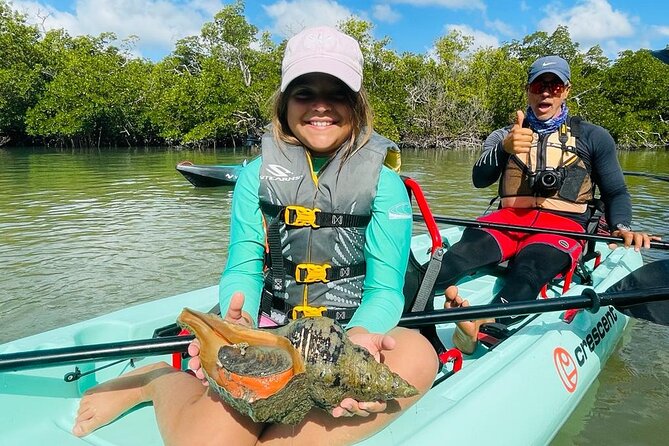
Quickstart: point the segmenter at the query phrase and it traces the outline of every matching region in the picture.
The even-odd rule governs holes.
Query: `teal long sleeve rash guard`
[[[396,173],[384,166],[380,174],[376,195],[372,207],[372,218],[366,230],[366,240],[364,248],[366,268],[361,304],[346,328],[360,326],[373,333],[385,333],[397,325],[404,306],[403,287],[405,273],[409,255],[412,226],[412,213],[407,191],[401,179]],[[263,268],[265,244],[265,236],[258,196],[261,161],[260,157],[247,165],[242,171],[235,186],[232,203],[230,242],[227,264],[220,281],[219,298],[222,314],[226,314],[233,292],[242,292],[245,297],[243,309],[253,317],[256,324],[263,284]]]

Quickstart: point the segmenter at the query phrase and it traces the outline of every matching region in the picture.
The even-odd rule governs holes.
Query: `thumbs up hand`
[[[502,143],[505,151],[510,154],[529,153],[533,138],[533,133],[531,129],[522,127],[525,116],[523,111],[519,110],[516,113],[516,120],[509,133],[503,141]]]

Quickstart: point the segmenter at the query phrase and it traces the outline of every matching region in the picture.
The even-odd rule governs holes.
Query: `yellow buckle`
[[[292,319],[298,319],[300,311],[303,316],[301,317],[317,317],[322,316],[327,309],[327,307],[314,307],[306,305],[300,305],[294,307],[292,311]]]
[[[321,282],[325,283],[330,281],[327,278],[327,272],[331,267],[330,265],[326,264],[321,265],[317,264],[302,263],[295,266],[295,278],[297,283],[308,283]]]
[[[287,225],[296,226],[310,226],[317,229],[320,226],[316,224],[316,213],[321,211],[317,208],[311,209],[300,206],[292,205],[286,207],[284,213],[284,220]]]

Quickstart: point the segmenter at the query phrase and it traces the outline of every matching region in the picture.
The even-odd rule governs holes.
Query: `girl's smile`
[[[312,73],[300,77],[291,83],[287,108],[287,120],[289,128],[295,137],[309,150],[318,154],[328,155],[335,151],[350,138],[353,130],[352,123],[352,109],[353,93],[347,86],[337,79],[329,75],[321,73]]]

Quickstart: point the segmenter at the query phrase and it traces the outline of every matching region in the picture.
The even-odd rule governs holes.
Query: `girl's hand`
[[[348,331],[349,339],[354,343],[368,350],[374,357],[377,361],[382,362],[382,351],[391,350],[395,347],[395,340],[390,336],[386,335],[369,333],[360,327],[354,327]],[[382,412],[386,410],[387,405],[385,401],[360,402],[352,398],[346,398],[330,412],[334,418],[358,416],[366,417],[373,413]]]
[[[250,315],[242,310],[243,305],[245,297],[243,293],[239,292],[235,292],[232,297],[229,304],[228,310],[223,318],[229,322],[247,326],[252,327],[253,325],[253,320]]]
[[[195,339],[188,345],[188,353],[191,357],[188,362],[188,366],[194,373],[197,378],[200,379],[204,386],[208,386],[209,384],[204,374],[199,356],[200,349],[200,345],[199,340]]]
[[[252,319],[248,313],[242,311],[244,300],[244,295],[240,292],[235,292],[232,297],[226,314],[224,318],[227,322],[250,326],[253,324]],[[205,386],[208,386],[208,381],[206,380],[199,356],[200,348],[200,343],[196,338],[188,345],[188,354],[192,357],[189,361],[189,367],[194,373],[196,377],[202,381]]]
[[[331,413],[334,418],[359,416],[366,417],[373,413],[376,413],[385,411],[387,406],[386,402],[382,401],[363,402],[359,402],[351,398],[345,398],[340,404],[331,411]]]

